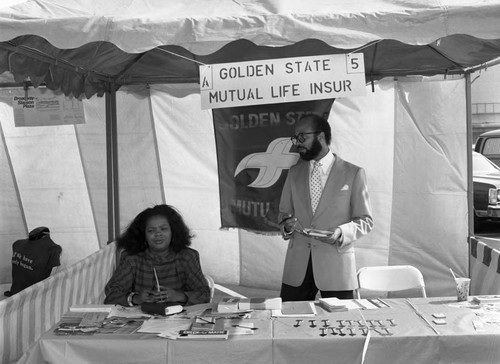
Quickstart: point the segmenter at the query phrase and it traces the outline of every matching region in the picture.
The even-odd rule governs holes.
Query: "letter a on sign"
[[[203,90],[211,90],[213,85],[212,78],[212,68],[209,64],[208,66],[200,66],[200,89]]]

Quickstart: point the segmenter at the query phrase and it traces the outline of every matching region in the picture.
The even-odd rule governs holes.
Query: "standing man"
[[[353,299],[353,291],[357,286],[355,258],[353,242],[372,231],[373,224],[365,174],[363,169],[340,158],[330,151],[331,129],[327,120],[317,115],[307,115],[298,121],[295,127],[295,135],[290,139],[297,147],[301,159],[290,169],[281,195],[279,219],[282,235],[285,240],[290,240],[286,255],[280,295],[283,301],[314,300],[319,289],[322,297],[337,297],[341,299]]]

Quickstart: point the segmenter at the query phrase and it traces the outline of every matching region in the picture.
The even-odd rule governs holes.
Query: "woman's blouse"
[[[135,255],[124,254],[118,267],[104,289],[106,296],[104,303],[119,304],[128,307],[127,295],[132,292],[140,292],[144,290],[157,290],[156,275],[161,286],[184,292],[187,297],[186,305],[210,302],[210,289],[201,269],[199,254],[195,249],[185,248],[179,252],[170,251],[167,256],[160,256],[153,253],[148,249]]]

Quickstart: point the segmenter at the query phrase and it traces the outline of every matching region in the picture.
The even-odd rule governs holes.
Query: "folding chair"
[[[246,298],[246,297],[228,288],[214,282],[214,280],[210,275],[204,274],[205,278],[207,281],[210,288],[210,301],[212,302],[215,293],[215,289],[233,297],[235,297]]]
[[[357,275],[358,283],[359,287],[356,291],[356,297],[361,298],[360,290],[364,290],[380,292],[390,292],[405,291],[413,289],[418,290],[422,297],[427,297],[425,288],[425,284],[421,271],[414,267],[407,265],[397,265],[393,266],[383,266],[365,267],[358,270]]]
[[[210,290],[210,302],[212,302],[214,296],[215,288],[215,283],[213,279],[210,275],[204,274],[205,278],[209,286]]]

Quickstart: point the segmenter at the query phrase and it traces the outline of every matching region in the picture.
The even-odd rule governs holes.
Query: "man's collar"
[[[321,164],[321,169],[322,169],[324,173],[328,170],[333,163],[335,159],[335,157],[333,153],[332,152],[328,152],[325,156],[318,161],[317,162]],[[314,160],[311,161],[311,167],[313,164]]]

